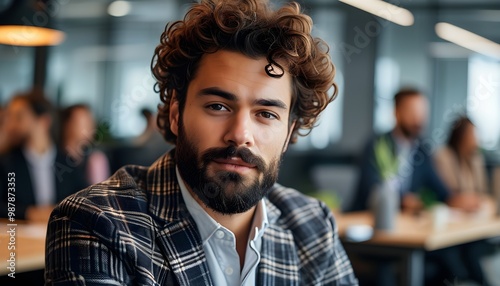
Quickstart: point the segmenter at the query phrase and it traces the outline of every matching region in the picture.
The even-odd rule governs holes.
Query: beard
[[[419,138],[420,134],[421,135],[423,128],[421,125],[405,125],[401,124],[400,127],[401,133],[407,138],[412,140],[415,139]]]
[[[261,157],[255,155],[247,148],[238,148],[232,145],[227,147],[211,148],[200,154],[195,146],[187,137],[181,120],[179,123],[179,134],[177,140],[175,155],[177,165],[181,176],[194,193],[206,206],[215,211],[222,214],[228,215],[246,212],[256,205],[263,197],[267,195],[277,180],[282,156],[275,158],[267,165]],[[245,176],[237,172],[223,170],[210,174],[209,165],[214,163],[214,159],[228,159],[236,157],[247,163],[255,166],[253,172],[257,174],[252,178],[250,174]]]

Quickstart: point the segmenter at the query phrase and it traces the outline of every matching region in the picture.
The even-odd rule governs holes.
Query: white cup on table
[[[444,228],[447,224],[449,220],[450,211],[449,210],[448,206],[447,206],[443,204],[439,204],[434,206],[431,208],[431,213],[432,225],[435,230],[440,230]]]

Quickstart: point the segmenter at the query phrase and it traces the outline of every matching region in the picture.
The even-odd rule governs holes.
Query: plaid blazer
[[[213,285],[198,230],[184,203],[176,177],[175,163],[172,151],[157,160],[151,167],[125,166],[104,182],[89,187],[67,198],[56,207],[51,216],[48,227],[46,245],[46,266],[45,273],[46,285]],[[350,263],[338,238],[337,231],[331,212],[323,203],[276,184],[265,200],[270,225],[262,237],[261,259],[258,266],[256,282],[260,285],[358,285]]]

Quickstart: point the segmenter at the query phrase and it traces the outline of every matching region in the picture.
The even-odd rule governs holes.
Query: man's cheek
[[[277,136],[279,134],[276,130],[263,128],[258,131],[257,132],[257,133],[259,140],[263,146],[265,146],[269,144],[275,144],[279,141],[284,141],[282,140],[276,140],[280,138],[281,137]]]

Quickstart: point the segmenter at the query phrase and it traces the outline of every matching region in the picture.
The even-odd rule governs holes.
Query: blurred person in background
[[[160,152],[168,151],[164,148],[166,147],[165,142],[157,125],[157,118],[156,114],[153,114],[151,110],[147,108],[141,108],[141,114],[146,122],[146,126],[142,134],[135,138],[133,142],[134,146],[140,146],[144,147],[151,148],[161,149]]]
[[[108,178],[110,174],[109,163],[106,155],[101,151],[94,148],[96,144],[95,140],[96,126],[91,110],[86,104],[77,104],[65,108],[61,113],[61,147],[71,159],[73,167],[80,170],[79,172],[85,174],[85,179],[88,185],[91,185],[102,181]]]
[[[67,158],[56,146],[51,135],[51,127],[53,122],[52,107],[40,92],[33,91],[25,94],[20,94],[13,97],[7,106],[4,129],[9,140],[10,150],[0,158],[0,173],[2,178],[6,178],[9,173],[15,174],[16,206],[16,218],[32,220],[46,221],[54,205],[69,195],[86,186],[81,173],[68,165]],[[1,205],[0,216],[6,218],[8,201],[7,184],[0,184],[0,201]]]
[[[436,152],[435,158],[437,170],[452,194],[459,195],[460,200],[459,204],[464,211],[472,212],[480,210],[485,201],[484,199],[488,196],[488,184],[484,159],[482,155],[479,151],[479,146],[475,131],[475,127],[470,119],[466,117],[460,117],[452,123],[448,139],[446,145]],[[466,268],[467,278],[483,285],[488,285],[480,261],[481,257],[491,252],[489,251],[491,247],[486,241],[479,241],[459,246],[456,248],[460,259],[464,261]]]
[[[448,140],[446,145],[436,152],[435,159],[437,169],[440,175],[452,194],[461,194],[464,201],[463,206],[465,210],[471,211],[475,211],[479,209],[482,197],[488,195],[488,186],[486,170],[484,159],[480,152],[474,126],[470,119],[466,117],[460,117],[452,124]]]
[[[440,177],[436,169],[431,148],[422,143],[421,135],[428,121],[429,107],[427,98],[419,91],[415,89],[402,89],[394,95],[395,114],[396,124],[393,130],[388,133],[377,136],[368,143],[364,151],[361,161],[361,173],[356,195],[350,211],[369,210],[368,202],[377,185],[381,184],[384,179],[383,172],[377,164],[377,158],[376,150],[380,150],[379,144],[384,144],[390,154],[390,159],[395,167],[393,177],[396,181],[397,190],[400,197],[400,207],[403,212],[416,214],[425,208],[423,198],[424,193],[434,201],[443,202],[455,207],[468,210],[470,206],[468,201],[460,194],[452,193]],[[451,248],[438,251],[428,257],[445,269],[446,278],[464,280],[468,278],[467,271],[458,250]],[[390,272],[390,262],[377,261],[377,281],[378,285],[396,285]]]
[[[398,182],[401,205],[403,211],[416,212],[423,208],[423,203],[419,197],[419,192],[425,189],[431,191],[436,199],[443,202],[447,201],[450,197],[449,191],[436,172],[430,151],[421,144],[421,135],[427,123],[429,110],[427,98],[419,91],[415,89],[402,89],[394,96],[396,127],[388,133],[378,136],[370,141],[364,151],[361,163],[361,173],[356,195],[351,210],[368,210],[368,201],[372,191],[376,185],[381,183],[383,179],[376,163],[375,145],[384,142],[388,147],[397,167],[394,174]]]
[[[155,131],[159,132],[156,125],[156,116],[154,116],[150,109],[146,108],[142,108],[140,111],[141,116],[145,120],[146,124],[146,125],[143,132],[133,140],[133,144],[136,145],[144,145],[148,141]]]

